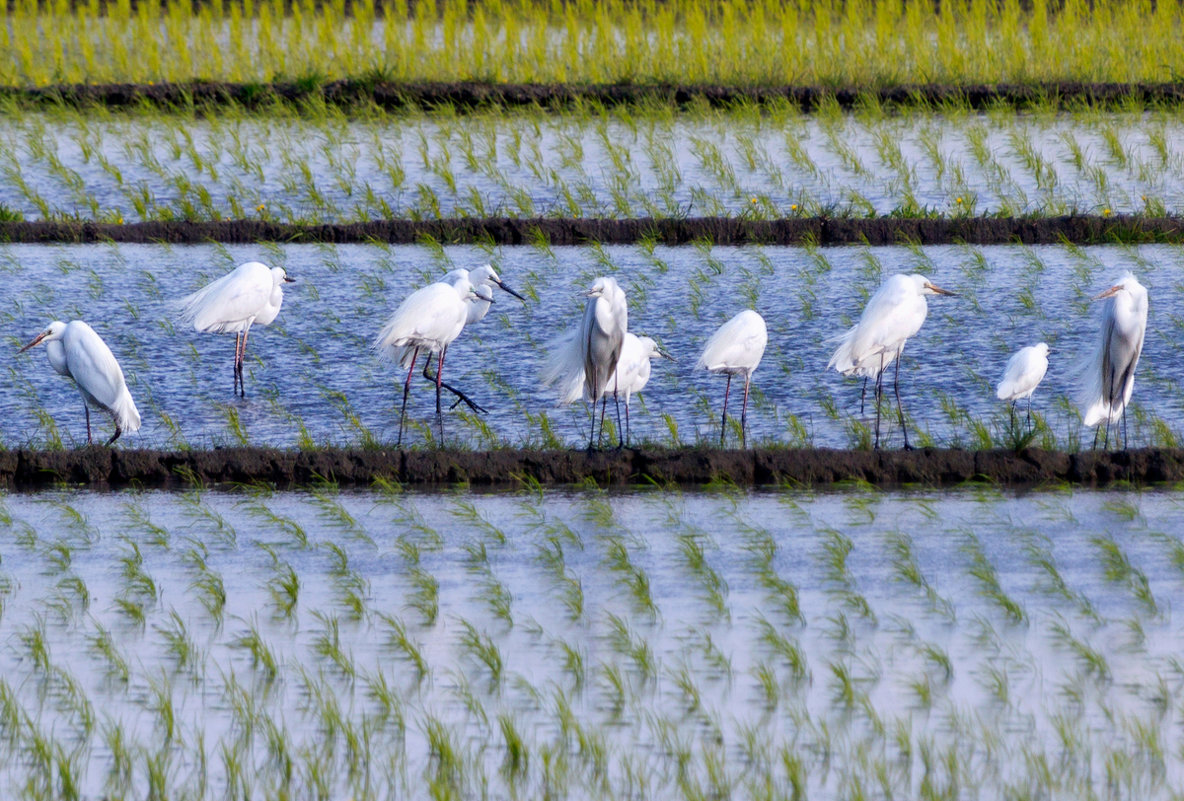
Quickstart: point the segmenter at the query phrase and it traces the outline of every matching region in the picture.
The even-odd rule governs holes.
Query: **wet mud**
[[[0,487],[23,491],[69,486],[109,489],[132,487],[176,489],[197,485],[230,486],[259,483],[281,489],[321,486],[327,482],[344,487],[367,487],[383,481],[424,488],[461,484],[495,488],[580,485],[590,482],[606,487],[679,485],[689,487],[732,484],[742,487],[781,486],[826,488],[849,483],[865,483],[881,487],[948,487],[977,482],[1013,488],[1028,488],[1069,484],[1097,487],[1118,484],[1169,485],[1184,481],[1184,449],[1140,449],[1122,452],[978,451],[927,449],[883,452],[815,449],[766,449],[739,451],[708,449],[627,449],[603,452],[506,450],[486,452],[435,450],[396,451],[345,449],[297,451],[262,448],[230,448],[199,451],[151,451],[89,447],[71,451],[0,450]]]
[[[33,105],[102,106],[114,109],[134,107],[205,111],[232,105],[248,109],[265,109],[276,104],[326,104],[349,110],[400,110],[446,106],[459,110],[495,107],[560,109],[588,103],[607,107],[648,104],[724,107],[746,104],[789,103],[808,113],[830,103],[849,110],[870,104],[904,108],[954,106],[960,108],[987,109],[1003,105],[1021,109],[1052,104],[1068,109],[1086,106],[1119,107],[1132,103],[1146,105],[1174,105],[1184,102],[1184,83],[1110,83],[1054,82],[1026,84],[921,84],[884,87],[760,86],[641,84],[507,84],[469,81],[398,83],[369,79],[322,81],[310,79],[270,83],[185,82],[150,84],[75,84],[40,87],[9,87],[0,89],[0,95]]]
[[[680,245],[706,241],[718,245],[836,245],[1047,244],[1184,243],[1184,218],[1125,215],[1074,215],[1042,218],[868,218],[822,217],[758,220],[730,217],[650,219],[459,218],[421,221],[397,219],[338,224],[290,224],[258,220],[198,221],[150,221],[126,224],[56,221],[0,221],[0,243],[169,243],[173,244],[287,242],[418,244],[428,239],[447,244],[536,245],[635,244],[644,240],[666,245]]]

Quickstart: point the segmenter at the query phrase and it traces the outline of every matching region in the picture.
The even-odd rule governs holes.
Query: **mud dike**
[[[882,487],[947,487],[978,482],[1014,488],[1069,484],[1096,487],[1118,484],[1167,485],[1184,481],[1184,449],[1141,449],[1121,452],[983,451],[926,449],[882,452],[817,449],[764,449],[741,451],[706,449],[627,449],[603,452],[508,450],[489,451],[327,449],[302,451],[261,448],[231,448],[197,451],[124,450],[89,447],[71,451],[0,451],[0,487],[21,491],[83,486],[97,489],[140,488],[181,489],[192,486],[265,485],[279,489],[323,486],[362,487],[395,482],[414,489],[458,485],[509,489],[527,486],[575,486],[590,482],[607,487],[678,485],[692,487],[727,484],[748,488],[782,486],[809,488],[841,487],[844,483],[865,483]]]

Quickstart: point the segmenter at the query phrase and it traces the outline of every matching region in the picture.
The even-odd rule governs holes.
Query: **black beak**
[[[283,280],[287,283],[292,283],[296,282],[296,279],[286,274]]]
[[[507,292],[525,303],[526,299],[518,293],[512,289],[505,283],[501,281],[498,281],[497,284],[501,289]]]

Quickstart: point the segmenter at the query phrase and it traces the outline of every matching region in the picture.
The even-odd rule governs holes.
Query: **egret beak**
[[[924,287],[937,294],[952,296],[958,296],[958,293],[941,288],[931,283],[925,282]]]
[[[283,279],[285,283],[293,283],[297,280],[289,275],[285,275],[284,279]]]
[[[661,357],[669,360],[673,362],[677,361],[674,357],[660,348],[656,348],[654,352]]]
[[[1104,299],[1112,296],[1124,288],[1124,285],[1115,285],[1090,299],[1094,301]]]
[[[491,305],[496,303],[495,299],[491,296],[487,298],[483,298],[479,296],[478,295],[478,300],[484,300]]]
[[[526,299],[518,293],[512,289],[505,283],[499,280],[495,283],[503,290],[525,303]]]
[[[37,345],[48,335],[49,331],[43,331],[31,341],[20,349],[17,354],[22,353],[31,348]]]

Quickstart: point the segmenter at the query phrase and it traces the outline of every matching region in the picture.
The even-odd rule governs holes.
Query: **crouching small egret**
[[[844,374],[875,378],[876,421],[874,447],[879,448],[880,408],[883,392],[883,374],[890,363],[896,359],[894,386],[905,449],[910,449],[899,391],[900,360],[906,341],[918,332],[926,319],[928,309],[926,296],[935,294],[955,296],[955,293],[936,286],[921,274],[897,274],[886,280],[869,300],[858,323],[841,336],[841,342],[826,366]]]
[[[182,320],[193,324],[196,331],[207,333],[236,333],[234,365],[234,391],[245,397],[243,366],[248,335],[252,325],[265,326],[274,321],[280,310],[283,299],[283,284],[295,281],[280,267],[269,268],[261,263],[252,261],[240,265],[229,273],[179,301]]]
[[[22,353],[41,343],[45,342],[48,360],[55,371],[73,380],[84,400],[87,428],[87,443],[91,442],[89,407],[93,406],[111,415],[116,431],[105,444],[110,446],[124,431],[135,432],[141,427],[141,417],[126,385],[123,373],[116,359],[103,339],[86,322],[75,320],[68,323],[54,321],[42,332],[18,351]]]
[[[442,415],[440,396],[442,384],[442,370],[447,347],[463,331],[468,315],[469,301],[477,297],[468,277],[458,277],[451,283],[437,282],[417,290],[404,299],[387,321],[372,345],[380,356],[409,369],[404,386],[397,445],[401,445],[408,395],[416,361],[421,351],[427,352],[429,361],[433,352],[438,354],[436,381],[436,415]]]
[[[1010,357],[1005,367],[1004,374],[996,390],[998,400],[1009,401],[1014,426],[1015,404],[1018,400],[1027,398],[1027,424],[1031,429],[1031,400],[1034,392],[1043,379],[1048,369],[1048,356],[1051,350],[1046,343],[1040,343],[1022,348]]]
[[[628,311],[626,295],[613,277],[598,277],[586,295],[589,299],[579,326],[549,342],[547,356],[539,375],[541,383],[546,386],[558,385],[561,403],[570,404],[581,395],[592,403],[592,425],[588,449],[592,451],[596,442],[596,404],[601,401],[601,426],[602,430],[610,382],[614,377],[627,331]],[[625,438],[617,405],[619,446],[623,447]]]
[[[711,372],[727,374],[727,380],[721,425],[720,445],[724,444],[726,431],[727,407],[732,375],[741,375],[744,379],[744,397],[742,406],[741,425],[742,447],[746,447],[746,411],[752,375],[762,359],[768,340],[766,324],[762,316],[753,310],[744,310],[725,323],[709,338],[695,368],[704,368]]]
[[[1104,301],[1097,342],[1093,353],[1085,359],[1078,395],[1078,404],[1086,426],[1095,427],[1094,447],[1097,446],[1097,426],[1104,424],[1105,434],[1104,447],[1108,447],[1109,425],[1123,420],[1123,448],[1127,447],[1126,407],[1133,393],[1134,373],[1140,357],[1145,335],[1148,310],[1148,292],[1130,272],[1125,272],[1116,283],[1092,299]]]
[[[674,361],[673,357],[661,350],[653,339],[647,336],[637,336],[632,333],[626,332],[615,371],[608,381],[608,385],[613,386],[615,395],[623,395],[625,404],[625,442],[628,443],[630,438],[630,402],[632,394],[640,392],[646,385],[651,375],[652,359],[665,358]]]

